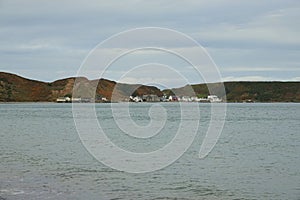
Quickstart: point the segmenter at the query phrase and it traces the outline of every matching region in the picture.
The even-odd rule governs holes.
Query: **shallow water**
[[[173,164],[158,171],[141,174],[132,174],[115,170],[108,167],[99,162],[90,155],[81,143],[74,124],[71,104],[33,103],[22,104],[0,104],[0,150],[1,154],[0,175],[0,199],[173,199],[177,198],[182,199],[300,199],[300,193],[300,131],[300,104],[287,104],[283,103],[265,104],[228,104],[225,126],[217,144],[211,153],[204,159],[199,159],[198,154],[210,117],[210,104],[199,104],[201,115],[198,133],[192,145],[184,155]],[[96,109],[99,122],[110,139],[118,145],[131,151],[146,152],[162,147],[173,138],[181,120],[179,103],[162,103],[168,114],[167,122],[159,134],[150,139],[133,139],[123,133],[114,122],[109,104],[97,104]],[[150,119],[148,114],[149,108],[154,104],[144,103],[138,104],[132,103],[130,107],[131,118],[139,125],[147,125]],[[127,104],[117,104],[119,111]]]

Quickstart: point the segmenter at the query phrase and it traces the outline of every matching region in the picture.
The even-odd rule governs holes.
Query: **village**
[[[208,95],[207,98],[202,98],[186,96],[177,96],[173,95],[167,96],[165,95],[161,97],[159,97],[156,95],[144,95],[142,96],[134,96],[136,97],[130,96],[130,98],[129,98],[131,102],[205,102],[203,103],[208,102],[213,103],[222,102],[222,99],[215,95]]]
[[[216,95],[208,95],[207,98],[200,98],[195,96],[189,97],[191,96],[181,96],[169,95],[171,96],[164,95],[160,97],[154,94],[145,94],[147,95],[137,96],[130,96],[129,98],[125,98],[122,100],[117,102],[137,102],[135,103],[144,102],[190,102],[211,103],[219,103],[223,100]],[[68,97],[60,97],[56,99],[57,104],[58,103],[89,103],[93,102],[100,103],[106,103],[111,102],[105,97],[99,97],[95,99],[93,98],[75,98],[67,96]]]

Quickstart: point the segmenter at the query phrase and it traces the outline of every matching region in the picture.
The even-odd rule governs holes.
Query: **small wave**
[[[0,192],[5,194],[12,195],[16,195],[22,194],[26,193],[22,190],[13,189],[9,190],[5,189],[1,189],[3,190],[0,190]],[[0,199],[1,200],[3,200],[1,198],[4,198],[0,196]]]

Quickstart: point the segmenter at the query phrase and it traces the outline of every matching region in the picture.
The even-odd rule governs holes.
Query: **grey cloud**
[[[234,1],[236,0],[186,1],[174,0],[160,1],[156,0],[150,1],[144,0],[106,1],[93,0],[89,1],[54,0],[50,1],[28,0],[1,0],[0,5],[0,54],[1,64],[0,69],[29,74],[29,70],[32,77],[49,80],[61,75],[73,75],[84,58],[91,49],[100,42],[112,35],[127,29],[145,26],[160,26],[175,29],[191,36],[207,48],[222,70],[226,71],[226,67],[233,66],[270,66],[268,73],[277,77],[277,71],[271,71],[271,67],[300,67],[299,53],[300,45],[299,31],[300,27],[298,22],[300,10],[300,3],[296,0],[267,0],[263,1],[257,0],[250,1],[246,0]],[[294,75],[285,74],[283,78],[294,77],[300,71],[294,71]],[[235,72],[235,76],[243,75],[249,77],[245,72]],[[56,74],[48,78],[41,68],[49,74]],[[26,71],[20,71],[21,66],[27,66]],[[55,73],[59,71],[64,71],[64,73]]]

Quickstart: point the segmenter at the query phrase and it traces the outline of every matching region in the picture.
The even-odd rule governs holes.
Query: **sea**
[[[300,104],[294,103],[227,103],[226,117],[222,131],[216,144],[210,153],[204,158],[199,159],[199,151],[211,120],[211,103],[166,103],[142,103],[94,104],[96,118],[109,140],[119,147],[131,152],[152,152],[160,148],[172,141],[181,125],[186,119],[189,123],[198,124],[195,136],[191,144],[181,156],[172,163],[159,169],[142,173],[127,172],[126,170],[112,168],[94,157],[83,143],[75,123],[71,104],[43,103],[5,103],[0,105],[0,200],[37,199],[86,199],[90,200],[145,199],[193,199],[300,199]],[[161,127],[156,135],[146,138],[133,137],[120,128],[120,123],[115,123],[118,117],[118,122],[129,119],[138,127],[142,127],[144,131],[136,132],[136,135],[140,134],[151,133],[152,128],[146,129],[153,119]],[[192,115],[193,109],[189,118],[183,118],[181,107],[183,105],[199,108],[200,115]],[[123,110],[128,110],[129,116],[123,119],[117,115]]]

